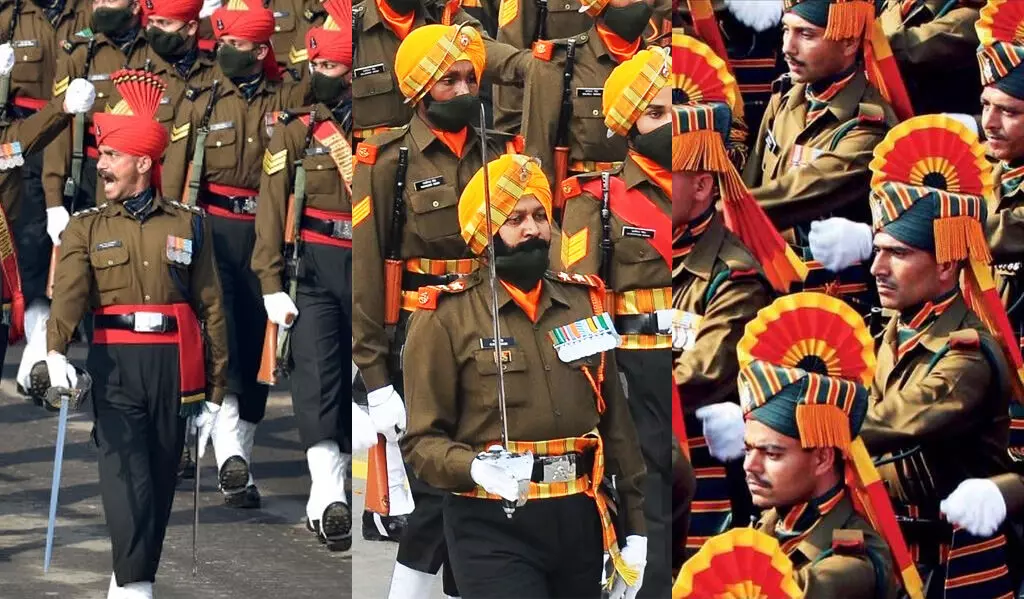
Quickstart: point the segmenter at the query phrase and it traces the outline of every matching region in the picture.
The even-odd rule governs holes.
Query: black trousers
[[[625,386],[631,415],[636,427],[647,471],[644,487],[644,511],[647,528],[648,553],[643,585],[637,597],[658,599],[670,596],[672,583],[671,559],[672,551],[672,473],[671,444],[673,440],[671,424],[671,387],[672,357],[670,349],[645,350],[620,350],[616,351],[617,362],[626,382]]]
[[[302,271],[298,286],[296,303],[299,313],[291,333],[291,346],[294,365],[290,379],[293,407],[298,424],[300,438],[305,450],[324,440],[336,440],[342,452],[351,453],[351,400],[352,396],[351,315],[351,272],[352,250],[308,243],[303,246]]]
[[[34,300],[45,298],[46,288],[52,244],[46,230],[45,200],[41,181],[42,151],[27,157],[22,168],[22,199],[18,216],[14,220],[12,228],[18,253],[18,261],[26,307]]]
[[[240,418],[251,423],[259,423],[264,417],[269,387],[257,381],[267,318],[258,279],[251,269],[250,264],[255,238],[254,222],[215,216],[210,216],[215,251],[224,302],[228,332],[229,353],[228,364],[228,390],[238,396]]]
[[[94,345],[89,348],[88,369],[93,378],[92,394],[95,424],[93,433],[99,456],[99,478],[104,512],[112,544],[113,568],[118,584],[155,580],[175,491],[177,469],[183,445],[185,420],[179,416],[180,402],[177,348],[172,345]]]
[[[444,497],[444,530],[457,583],[463,599],[544,599],[551,598],[596,599],[601,596],[600,585],[603,560],[603,543],[599,516],[594,500],[582,494],[559,498],[531,500],[516,510],[511,519],[507,518],[499,502],[451,495]]]

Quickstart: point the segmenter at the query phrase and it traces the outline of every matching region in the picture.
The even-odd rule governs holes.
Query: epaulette
[[[392,128],[370,137],[357,145],[355,152],[356,161],[369,165],[375,164],[379,151],[385,146],[403,137],[408,130],[409,125],[407,124],[400,127]]]
[[[479,279],[475,277],[466,277],[445,285],[435,285],[420,287],[417,297],[417,305],[418,309],[427,310],[436,310],[438,304],[439,298],[445,295],[452,295],[461,293],[475,286]]]
[[[855,556],[859,556],[864,554],[866,550],[866,546],[863,531],[854,529],[837,529],[833,531],[832,542],[832,549],[834,554],[838,555]]]
[[[951,349],[958,350],[975,350],[980,348],[981,344],[981,339],[977,330],[973,329],[964,329],[950,333],[948,343]]]
[[[555,49],[564,48],[568,46],[570,40],[574,40],[577,45],[581,45],[585,43],[589,40],[589,33],[582,33],[568,38],[551,40],[539,40],[533,44],[532,52],[534,57],[549,63],[553,58]]]
[[[790,74],[787,73],[782,75],[772,82],[771,87],[772,94],[785,94],[793,87],[793,83]]]
[[[859,124],[877,126],[887,126],[885,113],[882,107],[876,104],[868,103],[860,103],[858,106],[857,120]]]
[[[206,88],[200,88],[188,86],[184,93],[185,98],[191,102],[194,102],[205,89]]]
[[[760,272],[756,269],[753,268],[749,269],[728,269],[729,274],[728,276],[729,280],[738,280],[760,276]]]
[[[562,198],[567,201],[582,194],[582,187],[578,178],[578,176],[573,176],[562,181],[561,186]]]
[[[102,209],[106,207],[106,203],[97,206],[88,208],[74,212],[71,216],[74,218],[81,218],[90,215],[99,213]]]
[[[88,44],[89,39],[79,40],[75,40],[69,39],[61,41],[60,45],[62,49],[68,54],[72,54],[78,46],[83,46]]]
[[[604,282],[596,275],[590,275],[576,274],[550,270],[545,273],[547,279],[563,283],[580,285],[598,289],[604,289]]]
[[[168,204],[179,209],[189,211],[193,213],[197,214],[201,216],[205,216],[205,212],[203,208],[196,206],[191,206],[175,201],[171,200],[167,200]]]

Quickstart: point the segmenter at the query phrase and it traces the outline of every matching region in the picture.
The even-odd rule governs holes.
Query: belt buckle
[[[344,240],[352,240],[352,228],[351,221],[343,220],[334,220],[329,222],[331,222],[332,228],[331,237]]]
[[[576,454],[567,454],[559,456],[545,456],[538,458],[541,461],[543,474],[543,482],[547,484],[571,481],[577,479],[576,470]]]
[[[136,312],[134,315],[134,331],[140,333],[161,333],[166,332],[166,323],[164,314],[156,312]]]

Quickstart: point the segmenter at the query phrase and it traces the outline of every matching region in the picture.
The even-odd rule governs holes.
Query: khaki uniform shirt
[[[219,404],[225,392],[227,357],[227,331],[220,283],[215,262],[211,229],[202,212],[158,197],[154,198],[154,211],[142,224],[119,203],[111,203],[76,213],[63,233],[55,277],[53,300],[47,332],[47,350],[65,353],[78,324],[86,312],[101,307],[116,305],[164,304],[188,302],[204,325],[207,344],[207,384],[210,389],[210,400]],[[167,238],[171,236],[194,241],[196,229],[201,229],[203,239],[189,267],[172,261],[166,256]],[[178,273],[188,286],[188,296],[183,296],[171,276],[172,271]]]
[[[38,112],[25,119],[14,121],[0,133],[0,143],[7,144],[16,142],[20,143],[23,156],[34,154],[42,151],[58,135],[62,132],[71,120],[71,116],[64,112],[62,98],[51,101]],[[22,168],[13,168],[5,171],[0,171],[0,198],[8,223],[13,223],[20,216],[22,193]]]
[[[38,99],[49,99],[52,94],[58,58],[64,54],[59,44],[89,26],[91,8],[90,4],[68,1],[54,23],[50,22],[44,10],[32,1],[21,1],[20,12],[15,16],[15,2],[0,2],[0,31],[4,40],[10,42],[15,54],[16,62],[11,74],[11,97],[28,97]],[[13,34],[7,39],[12,23],[16,19]]]
[[[895,579],[893,558],[885,540],[874,530],[866,520],[855,512],[849,496],[845,497],[814,526],[810,533],[789,556],[793,564],[797,583],[806,599],[892,599],[897,596],[900,588]],[[832,549],[834,534],[840,531],[858,531],[863,533],[864,543],[861,555],[834,554],[822,558],[823,553]],[[773,536],[780,514],[775,508],[763,514],[755,528]],[[883,567],[881,583],[869,554]],[[876,593],[879,588],[885,589],[885,594],[880,597]]]
[[[273,12],[275,27],[271,40],[277,62],[285,72],[284,81],[301,81],[309,75],[308,58],[305,43],[306,34],[310,28],[322,26],[326,18],[326,11],[319,0],[264,0],[264,5]]]
[[[744,171],[745,183],[779,229],[786,229],[832,215],[845,217],[862,222],[871,222],[868,199],[870,175],[868,168],[874,148],[883,138],[889,126],[896,124],[896,118],[877,90],[870,86],[864,74],[859,71],[848,84],[832,99],[824,113],[809,125],[805,124],[808,104],[803,83],[784,91],[786,76],[777,83]]]
[[[497,380],[493,349],[481,349],[482,340],[493,339],[490,286],[482,270],[462,280],[464,290],[439,297],[436,310],[419,310],[412,316],[404,358],[405,386],[410,426],[400,444],[407,462],[422,481],[442,491],[469,492],[476,487],[469,470],[475,457],[502,436],[497,402]],[[614,475],[628,534],[645,534],[642,490],[645,466],[613,357],[606,355],[604,381],[600,386],[606,409],[599,415],[595,395],[581,367],[585,366],[595,372],[600,361],[599,353],[568,364],[560,361],[548,336],[550,330],[594,315],[587,286],[558,282],[554,272],[544,279],[535,323],[530,321],[502,286],[498,285],[499,316],[502,337],[508,340],[509,361],[503,363],[509,436],[513,441],[539,441],[581,436],[597,428],[603,438],[606,472]]]

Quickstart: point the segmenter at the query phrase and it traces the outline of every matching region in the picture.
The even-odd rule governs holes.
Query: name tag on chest
[[[88,77],[89,81],[105,81],[110,80],[111,76],[108,72],[107,74],[93,74]]]
[[[645,239],[653,239],[655,236],[655,230],[629,226],[623,226],[621,234],[622,237],[629,237]]]
[[[230,129],[234,128],[234,124],[233,121],[228,121],[226,122],[214,123],[209,126],[209,131],[212,132]]]
[[[415,191],[422,191],[438,187],[444,184],[444,178],[441,176],[434,177],[414,182],[413,186]]]
[[[480,338],[479,343],[481,349],[493,349],[495,346],[495,338]],[[502,348],[515,347],[516,345],[516,341],[514,337],[501,337],[501,344]]]
[[[317,146],[319,147],[307,148],[304,155],[310,157],[323,155],[329,153],[330,149],[326,147],[322,146]]]
[[[386,72],[385,64],[381,63],[375,64],[357,68],[353,70],[353,78],[359,78],[367,76]]]
[[[767,131],[765,138],[765,145],[766,149],[774,155],[778,153],[779,145],[771,131]]]
[[[94,247],[98,251],[120,247],[122,246],[122,242],[119,240],[113,240],[111,241],[101,242]]]
[[[603,88],[581,87],[576,87],[576,96],[583,98],[601,98],[603,93]]]

